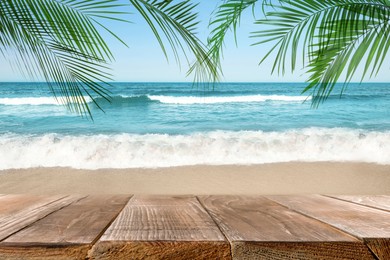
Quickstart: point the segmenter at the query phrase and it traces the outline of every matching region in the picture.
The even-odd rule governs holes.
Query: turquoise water
[[[360,161],[390,164],[390,84],[369,83],[361,84],[351,84],[341,99],[338,91],[317,109],[312,109],[310,99],[300,93],[306,84],[300,83],[221,83],[212,92],[194,88],[191,83],[115,83],[112,92],[112,103],[97,99],[104,112],[91,104],[94,121],[76,116],[55,101],[44,83],[0,83],[0,169],[61,166],[92,169],[103,168],[158,167],[198,164],[250,164],[292,161]]]

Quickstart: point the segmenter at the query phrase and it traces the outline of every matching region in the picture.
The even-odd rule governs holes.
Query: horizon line
[[[292,84],[309,84],[308,82],[298,81],[234,81],[212,82],[200,82],[180,81],[110,81],[106,82],[100,82],[104,84],[127,83],[165,83],[186,84],[231,84],[242,83],[246,84],[247,83],[271,83]],[[54,81],[46,82],[48,81],[46,81],[0,81],[0,83],[58,83]],[[361,82],[357,81],[352,81],[354,82],[349,82],[346,84],[365,84],[369,83],[378,84],[389,84],[390,82],[380,81],[365,81]],[[345,82],[338,82],[335,84],[345,84]]]

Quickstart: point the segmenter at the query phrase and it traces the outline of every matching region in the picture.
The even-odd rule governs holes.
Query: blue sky
[[[115,81],[161,81],[165,82],[170,81],[180,82],[185,81],[192,81],[192,77],[186,77],[187,68],[184,61],[181,69],[176,63],[173,56],[167,61],[157,42],[153,34],[141,16],[134,10],[129,10],[134,14],[130,15],[131,24],[117,23],[111,24],[115,31],[129,46],[129,48],[125,47],[115,39],[111,37],[107,37],[109,46],[111,46],[116,60],[111,64],[113,77]],[[224,74],[223,81],[236,82],[266,82],[270,81],[293,82],[303,82],[307,79],[304,70],[298,70],[293,74],[287,73],[283,76],[271,75],[272,59],[265,60],[267,61],[259,66],[259,62],[268,49],[268,46],[249,46],[256,40],[249,38],[250,32],[262,28],[257,25],[253,25],[253,18],[250,9],[242,19],[238,34],[238,46],[235,45],[232,33],[227,36],[226,45],[224,51],[223,70]],[[198,11],[200,12],[199,39],[206,40],[209,30],[207,26],[212,12],[218,1],[199,1]],[[29,79],[24,78],[21,73],[12,69],[8,62],[3,60],[0,65],[0,81],[28,81]],[[390,82],[390,77],[387,68],[384,68],[380,74],[371,81]]]

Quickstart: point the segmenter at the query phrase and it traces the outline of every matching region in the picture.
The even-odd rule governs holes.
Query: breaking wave
[[[157,102],[165,104],[179,104],[183,105],[200,104],[230,103],[260,102],[272,101],[293,102],[301,102],[311,99],[307,97],[297,96],[271,95],[259,95],[237,96],[175,96],[153,95],[136,95],[132,96],[118,95],[119,96],[112,96],[111,103],[115,104],[132,103],[144,103]],[[25,97],[21,98],[0,98],[0,105],[30,105],[34,106],[43,105],[61,105],[61,102],[57,101],[54,97]],[[96,102],[105,102],[103,98],[96,98]],[[87,102],[92,102],[91,97],[84,97]]]
[[[170,104],[203,104],[226,103],[234,103],[257,102],[275,101],[294,102],[302,102],[308,99],[307,97],[297,96],[272,95],[259,95],[237,96],[209,96],[205,97],[191,96],[160,96],[148,95],[149,99],[163,103]]]
[[[46,105],[61,105],[61,99],[56,100],[54,97],[23,97],[21,98],[0,98],[0,105],[10,105],[14,106],[21,105],[29,105],[33,106]],[[87,102],[91,102],[92,101],[90,97],[84,97]]]
[[[68,167],[84,169],[115,168],[147,168],[194,165],[256,164],[293,161],[354,161],[390,164],[390,132],[375,132],[345,129],[308,128],[306,129],[282,132],[242,131],[235,132],[229,131],[217,131],[184,135],[150,134],[82,135],[77,136],[53,134],[35,135],[26,135],[6,134],[0,135],[0,169],[40,167]]]

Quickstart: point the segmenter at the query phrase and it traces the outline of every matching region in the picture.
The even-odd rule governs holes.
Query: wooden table
[[[164,196],[127,195],[97,196],[60,195],[46,196],[16,194],[18,195],[0,195],[0,259],[390,259],[390,196],[334,196],[316,195],[260,196]]]

